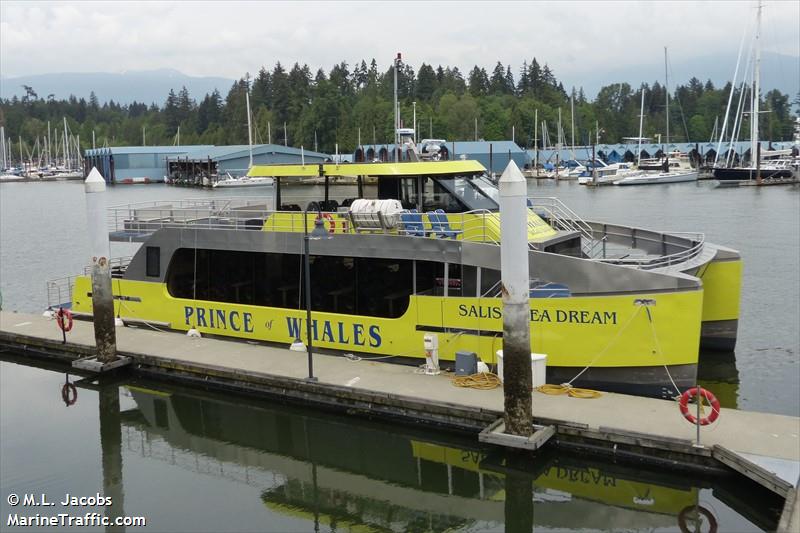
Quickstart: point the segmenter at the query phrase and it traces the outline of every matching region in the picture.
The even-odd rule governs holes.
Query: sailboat
[[[274,183],[274,177],[258,176],[252,177],[247,175],[240,177],[233,177],[230,173],[226,173],[228,177],[213,183],[212,188],[234,188],[243,187],[272,186]],[[252,136],[251,113],[249,95],[249,90],[246,94],[246,104],[248,123],[248,132],[249,162],[248,169],[253,167],[253,147]]]
[[[793,168],[782,160],[772,161],[762,164],[761,157],[761,148],[759,135],[760,73],[761,52],[760,45],[760,32],[762,4],[758,2],[757,21],[755,37],[755,60],[751,100],[751,137],[750,162],[749,166],[725,167],[714,167],[713,172],[714,178],[721,182],[736,182],[765,179],[790,179],[796,177]]]
[[[614,182],[615,185],[638,185],[689,182],[698,180],[698,171],[688,164],[688,157],[682,157],[677,154],[671,153],[665,155],[664,160],[640,160],[637,165],[639,170],[645,171],[640,174],[625,177]],[[669,147],[669,93],[667,59],[667,50],[665,46],[665,72],[666,106],[666,143]],[[642,117],[640,117],[640,128],[639,139],[641,144],[642,133]],[[642,107],[641,112],[643,116],[644,90],[642,96]],[[657,169],[657,172],[648,172],[653,169]],[[640,143],[639,156],[641,155],[641,145]],[[674,157],[670,161],[670,156]]]

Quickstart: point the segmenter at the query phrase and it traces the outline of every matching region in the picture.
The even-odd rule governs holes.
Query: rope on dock
[[[568,383],[564,383],[559,385],[553,384],[547,384],[537,387],[536,390],[545,394],[556,395],[566,394],[571,397],[585,399],[592,399],[601,397],[602,393],[596,390],[574,387]]]
[[[489,372],[482,372],[466,376],[456,376],[451,380],[454,386],[465,388],[470,388],[482,390],[490,390],[499,387],[502,383],[500,379],[496,374]]]

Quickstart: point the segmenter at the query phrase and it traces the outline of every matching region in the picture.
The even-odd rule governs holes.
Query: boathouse
[[[750,141],[740,141],[732,144],[725,142],[721,144],[705,141],[707,142],[671,143],[669,145],[649,142],[641,144],[635,143],[599,144],[594,147],[596,156],[609,164],[626,161],[631,162],[635,161],[637,152],[641,148],[641,158],[662,157],[665,153],[676,151],[688,154],[693,160],[700,158],[703,164],[713,164],[718,150],[720,154],[719,160],[723,161],[728,157],[734,161],[749,160],[751,147]],[[527,150],[527,157],[529,162],[535,162],[538,154],[538,162],[540,166],[548,163],[553,164],[557,161],[566,161],[571,159],[582,160],[589,160],[592,156],[592,146],[563,146],[560,151],[553,148],[535,150],[531,149]],[[793,143],[789,141],[779,142],[772,142],[762,141],[761,145],[762,149],[762,157],[768,157],[771,151],[786,150],[792,149]]]
[[[84,152],[84,168],[86,176],[94,166],[98,169],[107,183],[139,183],[162,182],[167,174],[166,160],[170,157],[175,157],[195,150],[212,148],[212,145],[204,146],[144,146],[106,147],[94,149],[89,149]]]
[[[210,145],[187,145],[185,146],[148,146],[108,147],[86,150],[84,154],[84,165],[86,174],[93,167],[97,168],[109,184],[162,182],[169,179],[191,183],[200,183],[204,177],[229,173],[234,176],[245,175],[249,165],[249,145],[218,146]],[[303,158],[310,163],[323,162],[331,157],[326,154],[309,151],[302,151],[298,148],[272,144],[253,145],[253,162],[260,165],[290,163],[300,163]]]
[[[250,149],[248,145],[200,147],[188,153],[171,157],[167,161],[167,176],[171,183],[190,185],[203,185],[205,177],[212,181],[229,176],[240,177],[247,173],[250,163]],[[303,163],[314,164],[332,160],[330,155],[298,148],[272,144],[261,144],[252,146],[253,165],[294,164]]]

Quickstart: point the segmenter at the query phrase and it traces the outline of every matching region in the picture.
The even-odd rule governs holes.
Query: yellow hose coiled
[[[537,387],[536,390],[545,394],[556,395],[566,394],[571,397],[585,399],[591,399],[598,398],[602,396],[601,392],[589,389],[577,388],[573,387],[569,384],[565,383],[560,385],[552,384],[547,384]]]
[[[498,376],[492,373],[483,372],[465,376],[457,376],[452,379],[452,384],[458,387],[469,388],[484,390],[490,390],[498,387],[502,384]]]

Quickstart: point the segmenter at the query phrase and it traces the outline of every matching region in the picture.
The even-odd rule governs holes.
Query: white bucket
[[[545,384],[546,382],[546,377],[547,355],[545,354],[531,353],[532,385],[535,388]],[[503,350],[499,350],[496,352],[497,360],[497,374],[502,383],[504,381],[503,374]]]

